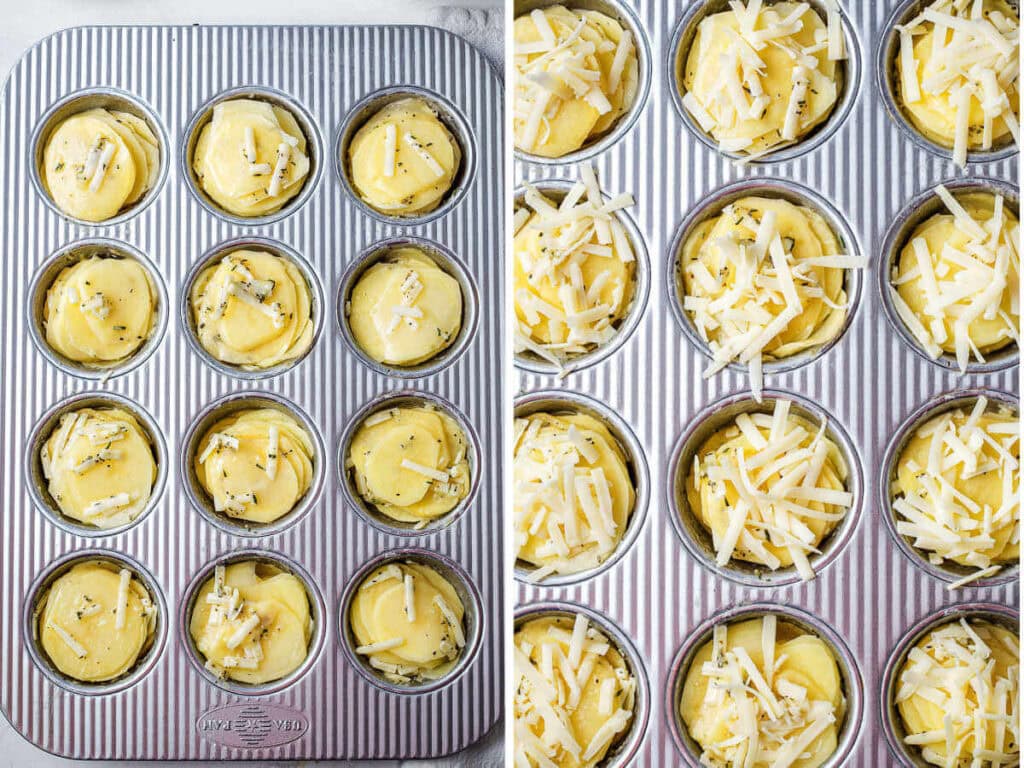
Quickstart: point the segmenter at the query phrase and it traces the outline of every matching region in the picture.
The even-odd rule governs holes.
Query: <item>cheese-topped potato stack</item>
[[[562,616],[543,616],[526,621],[515,633],[513,641],[514,674],[515,762],[517,766],[569,768],[591,768],[600,764],[608,754],[626,735],[633,720],[637,682],[621,653],[598,628],[590,625],[587,617],[578,614],[573,618]]]
[[[241,217],[250,218],[273,214],[299,194],[307,180],[311,166],[307,150],[307,139],[296,119],[286,108],[256,99],[240,98],[218,103],[213,109],[212,119],[202,127],[193,151],[192,166],[200,187],[212,201],[229,213]]]
[[[44,149],[40,176],[44,187],[56,206],[69,216],[89,222],[101,222],[110,219],[142,199],[156,184],[161,168],[161,145],[147,121],[129,112],[94,108],[68,116],[50,133]]]
[[[735,420],[706,440],[695,453],[685,486],[687,501],[695,517],[711,532],[717,565],[726,566],[732,558],[761,565],[773,570],[794,565],[804,581],[815,577],[809,557],[819,551],[820,543],[838,526],[853,503],[853,496],[847,489],[848,469],[839,447],[825,434],[825,424],[815,425],[803,417],[792,413],[790,400],[777,399],[772,413],[740,413]]]
[[[799,142],[832,114],[842,89],[842,71],[836,63],[846,57],[846,42],[836,0],[828,0],[826,20],[807,2],[765,2],[746,0],[732,3],[730,9],[701,19],[683,66],[684,106],[703,131],[715,139],[723,152],[759,156]]]
[[[191,615],[189,632],[196,648],[205,660],[206,669],[219,677],[254,685],[270,683],[287,676],[301,666],[307,657],[314,626],[308,594],[303,583],[297,576],[269,563],[249,560],[216,567],[213,578],[206,581],[199,590]]]
[[[451,190],[462,161],[462,151],[458,141],[430,104],[418,97],[408,97],[386,105],[359,128],[349,143],[347,160],[351,183],[359,197],[373,209],[390,216],[417,216],[429,213],[437,208]]]
[[[359,585],[351,604],[348,619],[356,644],[355,653],[365,656],[369,665],[390,682],[407,685],[440,679],[453,669],[466,645],[463,604],[453,585],[429,565],[410,561],[389,563],[376,569]]]
[[[637,97],[639,66],[636,46],[631,33],[617,20],[599,11],[553,5],[534,10],[517,18],[514,23],[514,104],[513,125],[515,146],[522,151],[545,157],[560,157],[576,151],[612,129],[621,117],[629,111]]]
[[[51,497],[65,516],[91,526],[104,529],[125,525],[135,519],[148,504],[157,475],[157,463],[149,435],[132,414],[118,407],[88,407],[65,413],[40,450],[41,467]]]
[[[1020,319],[1019,220],[1006,206],[1002,195],[971,193],[956,197],[940,184],[935,191],[949,212],[933,215],[917,226],[902,249],[892,271],[890,295],[897,313],[924,350],[934,359],[945,353],[955,354],[961,372],[966,373],[971,357],[984,364],[985,356],[1018,342]]]
[[[311,348],[314,334],[312,291],[301,270],[290,259],[264,251],[242,249],[233,251],[205,269],[196,277],[190,293],[190,302],[198,339],[203,348],[218,361],[250,370],[266,369],[299,359]]]
[[[636,494],[624,451],[605,423],[591,415],[580,412],[538,412],[516,419],[513,464],[514,491],[513,506],[515,543],[518,559],[536,567],[530,578],[537,581],[556,573],[574,573],[594,568],[611,556],[619,545],[634,509]]]
[[[929,763],[939,766],[998,765],[1016,765],[1019,761],[1019,696],[1020,662],[1019,637],[1007,628],[982,620],[960,618],[927,632],[911,650],[900,671],[895,693],[895,704],[905,733],[904,743]]]
[[[966,165],[968,151],[989,149],[1010,139],[1019,145],[1019,17],[1015,6],[1004,0],[936,0],[905,24],[897,27],[900,43],[895,63],[897,94],[903,111],[915,128],[929,140],[952,149],[954,162],[962,168]]]
[[[773,614],[714,627],[712,639],[698,650],[686,674],[678,710],[691,737],[700,745],[702,766],[748,766],[752,768],[816,768],[833,756],[847,709],[839,668],[832,650],[822,639]]]
[[[367,416],[352,437],[346,463],[360,497],[384,516],[421,527],[453,510],[469,493],[471,478],[467,436],[453,417],[429,404],[388,408]]]
[[[454,341],[462,325],[463,305],[462,292],[459,282],[419,247],[408,245],[391,249],[387,255],[366,269],[352,288],[346,308],[346,316],[355,342],[373,360],[386,365],[411,366],[423,363],[437,356]]]
[[[89,561],[76,564],[54,581],[36,606],[39,642],[48,659],[62,674],[84,683],[100,683],[115,680],[131,671],[152,645],[155,636],[157,610],[146,587],[128,570],[103,561]]]
[[[109,367],[127,360],[150,338],[156,326],[159,301],[156,286],[148,270],[135,259],[103,255],[83,258],[60,271],[46,292],[44,328],[47,343],[63,357],[90,367],[100,368]]]
[[[760,400],[763,362],[783,359],[828,344],[842,331],[849,309],[845,287],[846,269],[866,267],[866,259],[844,253],[842,244],[822,214],[808,205],[798,205],[780,197],[745,197],[727,205],[720,213],[700,223],[683,245],[680,260],[684,308],[712,352],[712,362],[703,375],[708,378],[735,361],[747,365],[755,397]]]
[[[940,565],[947,561],[979,569],[953,584],[958,586],[996,574],[1003,565],[1019,560],[1020,518],[1020,469],[1019,416],[1007,406],[989,402],[986,397],[979,397],[970,409],[954,408],[931,418],[913,433],[898,456],[891,488],[892,505],[897,517],[897,532],[911,540],[915,547],[927,553],[930,562]]]
[[[220,419],[208,429],[199,442],[194,464],[197,479],[210,498],[216,511],[236,519],[262,524],[271,523],[289,513],[304,498],[310,487],[314,473],[315,447],[309,434],[295,418],[275,408],[267,407],[240,411]]]
[[[562,368],[573,358],[606,344],[614,337],[632,305],[635,286],[636,258],[628,235],[615,213],[634,204],[632,196],[625,193],[605,201],[592,167],[580,165],[580,178],[558,205],[533,187],[528,187],[523,206],[516,211],[514,241],[514,303],[516,318],[514,336],[516,352],[528,351]]]

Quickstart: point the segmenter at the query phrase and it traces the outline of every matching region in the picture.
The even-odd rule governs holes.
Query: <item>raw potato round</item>
[[[82,683],[99,683],[114,680],[131,671],[153,643],[156,624],[156,609],[146,587],[127,570],[119,570],[110,563],[94,561],[77,564],[53,582],[37,607],[39,641],[48,659],[63,674]],[[121,578],[128,578],[123,626],[117,627],[117,613]]]
[[[368,356],[382,364],[398,366],[413,366],[434,358],[453,342],[461,329],[463,310],[462,292],[458,281],[440,267],[434,259],[415,246],[403,246],[392,249],[387,256],[366,269],[352,288],[346,312],[354,340]]]
[[[275,213],[301,192],[311,169],[310,159],[307,153],[307,138],[293,115],[285,108],[255,99],[240,98],[221,102],[214,107],[212,119],[201,130],[193,152],[192,166],[200,186],[213,201],[227,212],[246,219]],[[250,128],[253,141],[250,146],[247,138]]]
[[[194,465],[197,479],[212,501],[215,510],[234,519],[263,524],[272,523],[292,511],[305,496],[311,485],[314,473],[315,447],[307,431],[291,416],[274,408],[260,408],[237,412],[218,421],[205,433],[198,446]]]
[[[610,557],[619,546],[634,510],[636,495],[623,449],[604,423],[590,414],[575,412],[549,413],[539,412],[517,420],[513,462],[514,484],[514,528],[518,559],[537,568],[538,574],[574,573],[595,568]],[[571,474],[573,487],[568,514],[563,513],[566,472]],[[599,511],[607,509],[607,520]]]
[[[843,252],[837,237],[823,216],[813,208],[794,204],[781,198],[745,197],[727,206],[720,215],[711,217],[698,226],[683,245],[681,261],[684,294],[686,298],[710,302],[704,315],[692,309],[686,310],[699,328],[710,319],[717,326],[703,331],[713,349],[726,347],[740,334],[730,330],[732,324],[716,314],[713,303],[740,291],[742,308],[764,316],[765,323],[755,317],[749,324],[767,326],[784,311],[787,303],[771,301],[769,293],[779,294],[778,289],[770,290],[756,283],[752,286],[739,283],[745,273],[738,266],[736,256],[723,247],[723,242],[752,249],[761,222],[767,213],[774,215],[775,228],[792,267],[803,260],[838,255]],[[772,337],[762,349],[762,359],[779,360],[828,344],[841,332],[848,311],[844,269],[810,264],[806,269],[808,279],[793,278],[801,301],[801,310],[783,329]],[[773,261],[766,253],[757,265],[753,279],[774,277]],[[712,287],[701,276],[705,270],[711,276],[717,276],[717,284]],[[820,288],[820,295],[812,295],[806,288]],[[741,327],[745,331],[747,321],[742,319]]]
[[[690,735],[716,765],[741,765],[750,740],[743,736],[742,722],[745,718],[755,723],[760,735],[758,756],[749,764],[754,768],[768,768],[786,756],[796,761],[780,763],[805,768],[818,768],[834,754],[847,707],[838,665],[830,648],[823,640],[774,615],[775,629],[765,629],[766,618],[757,618],[716,626],[716,633],[725,632],[717,648],[714,638],[699,648],[687,671],[678,710]],[[779,717],[771,720],[766,705],[767,697],[762,682],[780,706]],[[731,681],[737,677],[743,688],[711,688],[711,680],[723,677]],[[766,667],[766,648],[772,651],[771,671]],[[787,746],[778,745],[785,738]]]
[[[934,541],[941,541],[943,556],[934,558],[940,563],[947,559],[964,566],[982,569],[1018,561],[1020,553],[1019,530],[1020,447],[1017,438],[1018,415],[1007,408],[978,401],[978,416],[972,416],[975,409],[956,409],[936,416],[917,429],[904,446],[896,461],[896,475],[890,489],[898,520],[904,518],[913,525],[904,531],[919,549],[934,553],[940,548]],[[976,466],[967,467],[952,455],[946,443],[964,445],[964,455],[970,455]],[[933,436],[938,436],[939,470],[935,475],[930,471]],[[968,426],[969,421],[986,436],[975,453],[976,436]],[[946,539],[951,538],[953,551],[946,551]]]
[[[633,719],[636,702],[636,680],[622,655],[598,628],[589,626],[585,616],[579,615],[575,619],[565,616],[543,616],[526,621],[514,634],[515,678],[515,752],[517,765],[554,765],[560,768],[595,768],[626,737]],[[553,714],[564,724],[566,734],[548,747],[545,742],[553,737],[545,731],[545,721]],[[573,656],[573,636],[576,629],[582,632],[583,650],[578,659]],[[540,682],[552,689],[566,692],[551,702]],[[572,682],[578,693],[567,684],[567,670],[576,678]],[[539,762],[533,757],[539,753],[551,762]],[[575,749],[566,745],[567,736]]]
[[[923,239],[933,268],[944,272],[943,287],[955,287],[958,276],[967,277],[964,266],[944,257],[947,247],[967,254],[968,264],[975,259],[968,246],[977,241],[957,226],[954,214],[944,212],[932,216],[916,227],[899,255],[894,277],[899,295],[929,333],[929,337],[945,353],[956,354],[955,325],[962,312],[992,281],[987,281],[944,308],[938,318],[926,312],[929,301],[928,286],[920,272],[920,264],[913,242],[919,238]],[[989,318],[983,314],[967,324],[967,335],[974,347],[984,356],[1015,343],[1014,335],[1020,324],[1019,311],[1020,279],[1017,259],[1008,258],[1006,284],[998,301],[998,307],[1006,316],[995,315]],[[995,199],[991,193],[972,193],[955,198],[972,219],[983,225],[993,218]],[[1002,236],[1004,245],[1011,241],[1012,233],[1019,225],[1017,217],[1005,205],[1002,210]],[[937,319],[946,337],[938,343],[931,323]]]
[[[85,524],[104,529],[125,525],[135,519],[148,504],[157,475],[157,462],[149,436],[133,415],[118,407],[89,407],[65,413],[40,450],[41,465],[50,495],[64,515]]]
[[[351,182],[360,199],[376,211],[393,216],[415,216],[429,213],[437,208],[451,189],[460,166],[462,153],[458,142],[433,108],[424,99],[409,97],[390,103],[375,114],[357,130],[348,146],[347,159]],[[393,149],[388,135],[394,129]]]
[[[716,432],[700,446],[687,475],[685,489],[688,504],[697,519],[711,533],[716,555],[721,555],[724,541],[734,547],[729,558],[763,565],[773,570],[794,565],[794,552],[805,561],[842,520],[847,507],[796,496],[791,503],[812,510],[818,515],[803,515],[794,508],[761,513],[762,507],[748,508],[750,495],[738,478],[737,456],[742,454],[746,466],[761,451],[787,444],[784,453],[748,472],[754,490],[770,497],[787,498],[783,489],[802,484],[810,469],[804,470],[798,481],[792,483],[786,478],[803,465],[814,466],[814,451],[820,450],[824,458],[812,489],[845,493],[848,470],[838,446],[824,434],[819,435],[820,426],[787,411],[777,437],[772,437],[772,416],[768,414],[746,414],[742,418],[746,432],[734,421]],[[745,521],[741,529],[749,539],[733,541],[731,524],[741,508]],[[766,524],[802,534],[791,539],[765,528]],[[753,445],[756,434],[766,445]],[[763,467],[770,465],[773,471],[763,474]]]
[[[453,417],[429,405],[396,407],[367,416],[352,438],[346,465],[363,500],[384,515],[399,522],[424,524],[451,511],[468,495],[471,483],[467,437]]]
[[[420,683],[443,678],[455,666],[465,646],[463,603],[453,585],[434,569],[426,565],[410,561],[403,563],[390,563],[374,570],[358,588],[351,604],[348,618],[357,646],[356,652],[366,657],[369,664],[387,680],[400,684]],[[407,584],[411,584],[413,613],[408,613]]]
[[[314,627],[308,594],[302,581],[295,575],[265,562],[243,561],[215,568],[215,576],[204,583],[197,594],[190,621],[190,634],[208,669],[223,678],[254,685],[265,684],[284,678],[300,667],[307,658]]]
[[[127,360],[150,338],[156,325],[158,305],[158,295],[152,278],[147,269],[134,259],[109,256],[91,256],[68,266],[59,273],[47,291],[44,322],[46,341],[57,352],[66,358],[90,367],[107,367]]]
[[[133,114],[121,111],[94,108],[70,116],[62,121],[51,133],[44,148],[41,172],[43,186],[57,207],[70,216],[89,222],[106,221],[137,202],[154,187],[160,172],[161,149],[159,141],[147,122]]]
[[[726,151],[748,154],[760,154],[798,142],[832,114],[841,88],[841,75],[835,60],[829,59],[827,47],[818,46],[819,39],[828,34],[825,22],[813,7],[806,6],[792,32],[776,37],[768,44],[759,43],[758,36],[774,24],[783,21],[800,8],[797,2],[766,2],[751,33],[735,11],[729,10],[707,16],[700,22],[686,59],[683,74],[684,94],[698,104],[697,112],[690,103],[686,105],[697,121]],[[799,87],[804,96],[797,95],[795,129],[787,138],[786,125],[792,95]],[[809,48],[815,51],[809,55],[815,68],[801,66],[790,53]],[[738,113],[735,100],[740,101]]]
[[[907,748],[912,752],[917,752],[930,764],[946,766],[950,754],[945,737],[947,716],[953,733],[955,765],[988,764],[1013,765],[1019,758],[1019,748],[1001,716],[1006,714],[1008,722],[1019,723],[1019,637],[1008,629],[986,621],[961,619],[939,627],[927,633],[916,645],[900,670],[896,706],[905,733],[920,740]],[[989,763],[991,756],[1002,754],[1007,760]],[[936,700],[940,695],[946,699],[941,707]]]
[[[916,129],[928,139],[942,146],[953,148],[956,136],[957,110],[957,98],[955,94],[961,85],[968,84],[975,89],[970,101],[967,142],[968,150],[983,148],[985,113],[982,102],[976,94],[979,90],[985,94],[985,86],[971,77],[942,78],[942,88],[929,88],[925,83],[935,75],[938,68],[947,66],[952,55],[949,51],[942,51],[937,59],[933,57],[936,25],[925,19],[913,33],[913,49],[916,66],[917,90],[921,97],[911,102],[906,95],[914,91],[901,64],[899,51],[892,65],[897,73],[897,96],[904,113]],[[989,18],[994,11],[1013,21],[1015,27],[1019,25],[1019,16],[1013,6],[1004,0],[983,0],[982,7],[985,16]],[[1009,129],[1004,118],[1000,116],[992,119],[991,140],[995,145],[1011,138]],[[1005,91],[1014,119],[1018,119],[1020,98],[1016,78]],[[1016,62],[1016,52],[1003,62]]]
[[[515,64],[515,114],[513,123],[515,146],[520,150],[544,157],[558,158],[576,151],[609,131],[632,106],[637,95],[639,66],[635,42],[628,31],[615,19],[595,10],[571,9],[555,4],[518,17],[514,22]],[[570,62],[575,71],[573,76],[568,75]]]
[[[199,342],[208,353],[221,362],[248,370],[268,369],[301,358],[311,347],[314,334],[311,289],[299,268],[291,260],[265,251],[242,249],[230,253],[198,274],[191,290],[190,303]]]

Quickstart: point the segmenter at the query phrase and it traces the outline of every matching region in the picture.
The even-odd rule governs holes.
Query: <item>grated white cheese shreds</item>
[[[55,632],[61,639],[75,654],[79,658],[86,658],[88,654],[87,649],[72,636],[67,630],[53,622],[51,622],[46,625]]]
[[[128,597],[128,592],[131,581],[132,575],[130,571],[126,569],[121,569],[119,573],[119,585],[115,611],[115,629],[120,630],[124,628],[126,624],[126,620]]]

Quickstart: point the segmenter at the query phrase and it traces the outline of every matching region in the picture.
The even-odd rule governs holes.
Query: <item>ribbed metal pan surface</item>
[[[632,192],[638,203],[628,212],[638,224],[651,260],[650,297],[638,328],[614,355],[565,378],[519,370],[519,395],[556,388],[589,396],[620,416],[639,437],[650,472],[650,505],[642,531],[618,562],[594,576],[569,585],[517,584],[518,605],[563,600],[589,606],[620,627],[635,643],[651,692],[650,721],[632,764],[647,766],[691,765],[674,744],[671,710],[672,662],[707,619],[730,607],[766,603],[795,608],[802,620],[817,619],[847,646],[863,687],[861,722],[852,723],[852,745],[842,764],[869,767],[895,764],[882,733],[881,675],[904,633],[923,618],[956,603],[979,602],[1018,606],[1018,580],[952,591],[901,553],[889,533],[877,500],[882,460],[888,442],[913,411],[940,394],[980,387],[1018,394],[1018,367],[962,377],[920,357],[892,329],[882,308],[877,277],[885,233],[909,200],[938,182],[966,175],[947,160],[918,147],[886,112],[875,69],[876,53],[897,0],[845,0],[841,2],[850,33],[851,73],[860,67],[847,117],[814,148],[783,160],[737,165],[694,136],[673,104],[673,37],[682,19],[705,1],[640,0],[626,4],[636,13],[650,44],[652,81],[649,96],[634,127],[592,159],[605,193]],[[860,299],[849,328],[835,346],[811,362],[788,372],[766,374],[765,387],[788,391],[822,409],[845,430],[863,471],[862,506],[847,543],[812,583],[755,586],[728,580],[707,570],[684,545],[674,529],[668,489],[671,451],[697,415],[729,394],[750,391],[746,373],[727,369],[705,382],[706,356],[686,338],[672,314],[667,269],[672,239],[694,208],[723,186],[742,179],[798,182],[832,205],[846,221],[871,264],[860,277]],[[571,164],[535,163],[519,157],[514,183],[577,177]],[[969,174],[1016,182],[1016,155],[969,166]],[[565,5],[612,9],[614,4],[594,0]],[[516,4],[516,14],[545,3],[526,0]]]
[[[393,758],[438,756],[456,751],[482,736],[498,717],[502,702],[501,556],[502,334],[502,276],[494,264],[502,242],[501,84],[481,55],[458,37],[426,27],[182,27],[80,28],[59,32],[30,49],[12,71],[0,107],[0,161],[2,183],[0,295],[4,296],[0,325],[5,357],[0,376],[0,432],[4,459],[0,472],[0,594],[5,595],[0,630],[0,708],[18,731],[41,748],[72,758],[177,759]],[[471,607],[483,640],[466,673],[445,689],[425,695],[396,695],[371,686],[346,659],[339,638],[339,606],[350,577],[371,558],[406,545],[445,555],[466,572],[482,602]],[[269,535],[241,537],[216,527],[188,502],[178,467],[188,425],[212,402],[241,389],[280,395],[306,413],[323,442],[323,488],[315,504],[290,526]],[[447,527],[402,537],[379,530],[344,502],[337,459],[339,440],[354,413],[381,394],[407,389],[438,395],[466,416],[481,445],[479,491],[470,507]],[[35,422],[52,406],[80,392],[123,394],[150,414],[166,445],[167,490],[139,524],[111,536],[87,537],[63,530],[35,507],[27,487],[28,437]],[[30,583],[66,554],[99,548],[128,557],[149,574],[167,609],[162,618],[166,637],[153,664],[136,683],[114,694],[81,695],[51,682],[29,655],[23,616]],[[270,239],[294,251],[311,266],[321,290],[320,336],[304,361],[272,377],[247,381],[215,369],[190,348],[178,309],[189,268],[214,246],[243,236]],[[310,576],[312,608],[322,627],[314,635],[312,665],[297,681],[268,696],[237,696],[211,684],[188,659],[179,617],[188,584],[216,558],[249,548],[282,557]],[[460,258],[475,283],[480,307],[474,334],[455,363],[422,378],[401,379],[371,370],[347,347],[337,323],[336,292],[345,268],[374,242],[401,235],[432,240]],[[149,257],[167,287],[167,331],[150,358],[134,370],[105,380],[76,378],[46,359],[30,342],[28,281],[50,254],[86,237],[110,238]],[[352,106],[373,92],[395,85],[419,86],[453,105],[469,134],[464,196],[434,220],[409,226],[386,223],[369,216],[346,194],[335,170],[338,131]],[[47,206],[31,184],[33,131],[52,104],[90,87],[124,94],[148,107],[165,136],[166,180],[139,214],[114,224],[94,226],[67,221]],[[208,100],[235,87],[274,89],[309,114],[316,165],[308,198],[297,211],[254,227],[227,221],[201,206],[182,178],[189,119]]]

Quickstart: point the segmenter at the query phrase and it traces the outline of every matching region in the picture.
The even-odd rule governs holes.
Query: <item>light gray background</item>
[[[344,24],[391,23],[438,24],[440,6],[491,9],[501,7],[500,0],[0,0],[0,76],[5,82],[12,67],[24,51],[39,39],[61,28],[83,25],[112,24],[250,23],[269,24]],[[365,768],[499,768],[503,760],[502,741],[503,724],[500,720],[487,737],[458,756],[435,761],[252,763],[263,768],[276,765],[358,766]],[[6,719],[0,716],[0,767],[5,768],[57,768],[113,766],[120,768],[124,763],[70,761],[50,755],[31,745],[12,729]],[[152,766],[202,766],[206,763],[161,763],[146,763]]]

